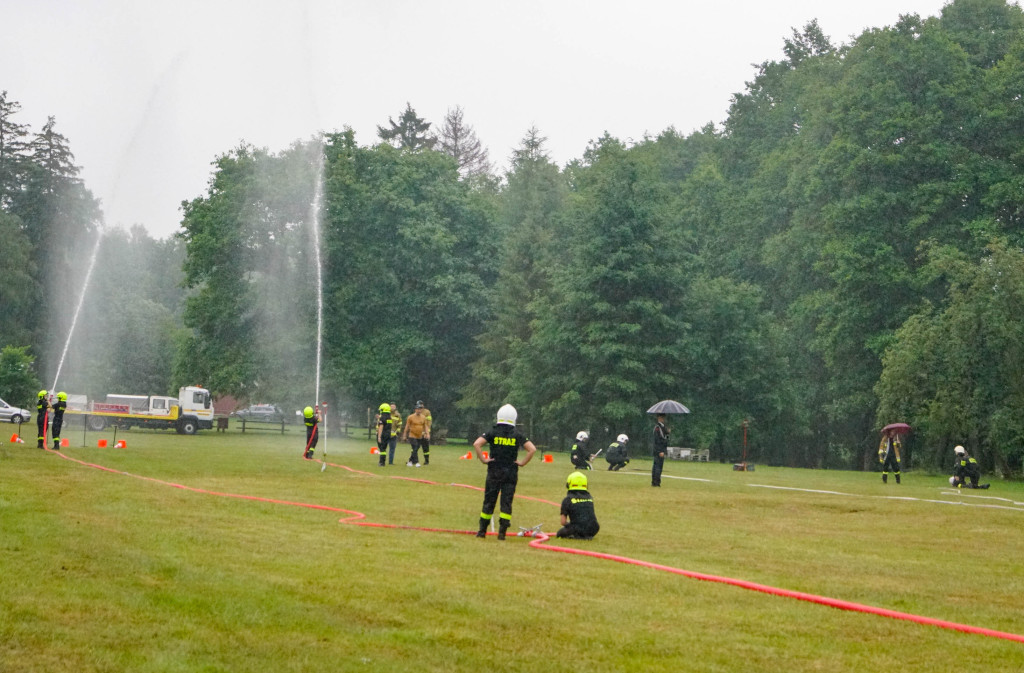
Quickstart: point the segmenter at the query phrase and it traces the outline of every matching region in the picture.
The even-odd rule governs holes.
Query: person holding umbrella
[[[901,458],[900,454],[902,446],[899,436],[895,431],[890,430],[883,433],[878,452],[879,460],[882,465],[882,479],[883,483],[887,483],[889,470],[892,469],[897,484],[901,484],[901,474],[900,470]]]
[[[910,426],[905,423],[892,423],[882,428],[882,436],[878,451],[879,461],[882,465],[882,483],[887,483],[889,470],[892,469],[897,484],[901,484],[901,451],[902,447],[900,435],[910,432]]]
[[[656,415],[656,424],[653,430],[653,442],[652,487],[661,487],[661,479],[665,456],[668,448],[668,438],[670,431],[666,423],[666,414],[685,414],[690,412],[684,405],[672,400],[664,400],[649,408],[647,413]]]

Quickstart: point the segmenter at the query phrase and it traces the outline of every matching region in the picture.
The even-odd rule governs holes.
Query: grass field
[[[527,538],[478,540],[470,535],[339,523],[351,514],[248,498],[304,503],[362,513],[370,523],[475,531],[485,470],[479,462],[460,460],[465,444],[434,447],[429,467],[406,468],[408,448],[400,446],[394,467],[378,468],[367,441],[326,438],[329,468],[301,460],[302,435],[206,432],[190,437],[158,432],[119,432],[128,449],[96,449],[101,433],[70,432],[66,456],[110,469],[99,470],[23,444],[0,444],[0,672],[32,671],[573,671],[1024,671],[1024,644],[830,607],[623,563],[531,548]],[[649,462],[634,460],[627,472],[589,472],[602,530],[595,540],[557,544],[1014,634],[1024,634],[1024,486],[997,482],[988,492],[952,493],[942,477],[908,473],[902,485],[883,485],[877,474],[761,468],[735,473],[729,465],[668,462],[662,489],[649,487]],[[570,463],[558,453],[551,464],[536,457],[520,474],[517,499],[512,528],[540,524],[553,533]]]

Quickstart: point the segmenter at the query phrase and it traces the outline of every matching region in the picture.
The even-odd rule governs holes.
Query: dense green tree
[[[399,149],[414,151],[424,149],[428,150],[433,148],[438,139],[430,132],[431,124],[418,116],[409,102],[397,122],[390,116],[388,121],[389,127],[377,126],[378,136],[384,141]]]
[[[27,158],[29,142],[29,133],[28,126],[15,121],[15,115],[20,111],[21,105],[17,102],[9,99],[7,90],[2,90],[0,94],[0,209],[10,208],[13,195],[19,191],[23,183],[23,174]]]
[[[30,240],[24,231],[20,218],[6,213],[0,210],[0,241],[3,241],[3,252],[0,256],[0,312],[3,317],[0,327],[0,346],[30,343],[32,338],[32,324],[33,308],[38,299],[38,286],[34,277],[34,262]]]
[[[27,408],[35,400],[37,391],[41,389],[42,384],[34,368],[35,358],[30,354],[27,346],[18,347],[10,346],[0,347],[0,397],[10,404]]]

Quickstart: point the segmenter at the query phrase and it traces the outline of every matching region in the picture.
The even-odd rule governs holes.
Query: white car
[[[32,413],[28,410],[11,406],[0,398],[0,421],[8,421],[14,423],[26,423],[30,421]]]

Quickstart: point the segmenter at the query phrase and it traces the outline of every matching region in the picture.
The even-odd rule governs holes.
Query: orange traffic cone
[[[14,443],[18,443],[20,439],[20,438],[16,432],[14,435],[13,433],[9,441],[13,444]]]
[[[371,455],[378,454],[379,452],[379,448],[375,446],[374,446],[370,448],[370,453]]]
[[[109,442],[105,439],[100,439],[97,444],[98,448],[107,448]]]
[[[115,443],[114,448],[126,449],[126,441],[124,440],[119,440]]]
[[[62,438],[60,441],[60,446],[65,448],[69,447],[70,443],[68,438]]]
[[[548,463],[552,463],[554,462],[554,458],[552,454],[545,454],[543,457],[543,462]]]
[[[467,451],[466,454],[460,457],[460,460],[467,460],[472,458],[472,453],[469,451]]]

